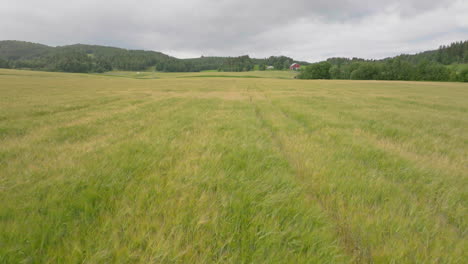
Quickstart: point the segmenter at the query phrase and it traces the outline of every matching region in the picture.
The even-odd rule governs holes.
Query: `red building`
[[[293,63],[290,67],[289,69],[292,70],[298,70],[300,68],[300,64],[296,63]]]

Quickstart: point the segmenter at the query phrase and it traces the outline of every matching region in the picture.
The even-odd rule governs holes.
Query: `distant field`
[[[0,263],[354,263],[467,263],[468,135],[468,84],[454,83],[363,81],[314,81],[275,79],[294,77],[291,72],[205,73],[114,73],[97,75],[0,70]],[[262,78],[239,78],[242,74]],[[233,76],[213,78],[207,75]]]
[[[237,78],[241,77],[252,78],[270,78],[289,79],[293,79],[297,73],[292,71],[260,71],[238,72],[222,72],[214,71],[192,72],[139,72],[117,71],[111,72],[103,74],[107,76],[121,77],[143,79],[153,79],[176,78],[206,77],[226,77]]]

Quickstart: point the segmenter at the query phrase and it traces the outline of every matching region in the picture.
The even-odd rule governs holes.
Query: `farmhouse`
[[[294,63],[288,68],[291,70],[298,70],[300,68],[300,64],[296,63]]]

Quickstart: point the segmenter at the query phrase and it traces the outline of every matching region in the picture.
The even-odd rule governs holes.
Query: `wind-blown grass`
[[[466,262],[468,121],[468,85],[455,83],[351,81],[309,81],[260,78],[172,78],[177,76],[146,80],[98,75],[52,73],[0,70],[0,239],[0,263],[107,263],[111,262],[172,263],[460,263]]]

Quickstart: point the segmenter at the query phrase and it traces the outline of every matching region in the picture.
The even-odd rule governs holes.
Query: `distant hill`
[[[97,60],[105,61],[110,64],[113,69],[128,70],[144,70],[155,65],[165,63],[173,63],[179,59],[156,51],[136,50],[130,50],[119,48],[95,45],[75,44],[76,45],[61,46],[56,48],[58,52],[75,52],[84,53],[92,56]]]
[[[8,40],[4,41],[0,41],[0,58],[8,60],[27,60],[36,58],[47,54],[55,48],[41,44],[22,41]]]
[[[208,70],[239,71],[250,70],[256,65],[273,65],[277,70],[287,69],[291,63],[298,62],[291,58],[283,56],[272,56],[268,58],[260,59],[249,58],[246,60],[240,58],[246,57],[205,57],[185,59],[179,59],[160,52],[141,50],[130,50],[113,47],[94,45],[77,44],[64,46],[53,47],[41,44],[22,41],[6,40],[8,41],[0,41],[0,67],[9,68],[24,68],[53,71],[90,72],[100,72],[112,70],[129,70],[134,71],[143,70],[153,67],[158,71],[175,72],[188,72]],[[299,62],[302,64],[307,64],[307,62]]]
[[[368,80],[403,80],[426,81],[457,81],[468,82],[468,41],[455,42],[447,46],[442,46],[436,50],[427,51],[411,55],[405,54],[379,60],[367,60],[359,58],[330,58],[323,62],[316,63],[304,69],[297,77],[303,79],[345,79]]]
[[[452,43],[449,45],[443,45],[438,48],[440,49],[426,51],[415,54],[403,54],[378,60],[368,60],[361,58],[342,58],[336,57],[325,60],[333,65],[340,65],[342,64],[361,61],[362,62],[368,61],[375,62],[383,62],[396,59],[414,64],[418,64],[424,61],[433,62],[439,63],[444,65],[457,64],[464,64],[468,63],[468,40],[466,41],[461,41]]]
[[[411,63],[419,63],[425,60],[436,62],[446,65],[455,63],[462,64],[468,63],[468,40],[464,41],[455,42],[449,45],[445,45],[441,46],[436,50],[432,50],[419,53],[412,55],[403,54],[397,57],[403,60],[407,61]]]
[[[11,68],[28,68],[45,70],[83,72],[97,71],[98,72],[114,69],[129,70],[142,70],[162,62],[166,63],[178,60],[161,52],[138,50],[129,50],[112,47],[80,44],[52,47],[40,44],[21,41],[10,41],[0,41],[0,59],[6,60]]]
[[[25,60],[55,54],[62,52],[83,52],[88,54],[92,54],[96,56],[102,56],[107,57],[127,55],[138,55],[143,54],[147,56],[158,56],[162,58],[175,58],[159,52],[139,50],[130,50],[119,48],[106,46],[94,45],[78,44],[53,47],[41,44],[29,42],[12,40],[6,40],[4,41],[0,41],[0,57],[10,60]]]
[[[113,47],[79,44],[54,47],[41,44],[22,41],[8,40],[0,42],[0,68],[24,68],[51,71],[84,72],[101,72],[113,70],[125,70],[136,71],[145,70],[152,67],[158,71],[175,72],[188,72],[208,70],[233,71],[245,71],[256,69],[264,70],[268,66],[273,66],[278,70],[287,69],[294,62],[304,65],[310,64],[302,61],[297,61],[292,58],[284,56],[271,56],[267,58],[251,58],[247,55],[236,57],[205,57],[185,59],[179,59],[160,52],[143,50],[130,50]],[[468,41],[459,41],[446,46],[442,46],[437,50],[427,51],[411,55],[405,54],[380,60],[369,60],[358,58],[331,58],[326,61],[334,66],[347,65],[355,65],[346,70],[353,71],[357,63],[390,62],[396,60],[415,65],[424,62],[438,63],[443,65],[468,63]],[[346,76],[351,74],[346,72]]]

